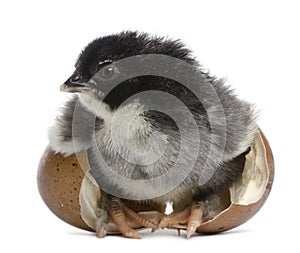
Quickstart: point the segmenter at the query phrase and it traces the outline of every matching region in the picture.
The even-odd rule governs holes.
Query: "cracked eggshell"
[[[241,179],[233,184],[229,189],[230,196],[229,194],[231,204],[224,210],[211,220],[204,223],[199,227],[198,231],[206,233],[215,233],[225,231],[236,227],[246,222],[256,214],[264,204],[268,197],[272,188],[274,177],[274,161],[271,148],[264,134],[260,131],[259,131],[251,148],[251,150],[247,155],[243,175]]]
[[[226,231],[236,227],[244,223],[254,216],[260,209],[263,206],[269,195],[273,184],[274,176],[274,160],[270,146],[264,134],[260,129],[251,147],[251,151],[246,155],[246,159],[244,171],[241,179],[233,184],[229,189],[229,194],[227,198],[229,197],[230,205],[212,219],[204,223],[199,227],[198,232],[209,233],[214,233]]]
[[[97,204],[102,194],[93,178],[88,174],[89,167],[85,152],[72,155],[66,157],[60,154],[56,154],[51,148],[47,147],[40,161],[38,171],[37,180],[39,192],[46,205],[55,215],[67,223],[78,228],[90,231],[96,231],[97,215]],[[155,210],[154,215],[148,213],[155,221],[159,216],[159,212],[163,213],[165,209],[165,205],[160,205],[156,204],[152,205],[136,203],[133,201],[126,200],[125,202],[127,206],[138,212],[145,211],[151,211]],[[118,232],[113,224],[109,224],[109,233],[114,233]]]
[[[267,199],[271,190],[274,178],[274,162],[272,152],[268,142],[263,133],[259,130],[249,152],[246,156],[244,169],[242,177],[230,187],[215,195],[221,199],[221,206],[218,206],[219,211],[213,218],[204,222],[198,227],[197,232],[208,234],[223,232],[232,229],[241,225],[254,216],[261,208]],[[186,229],[186,224],[174,226],[174,228]]]
[[[241,179],[233,184],[229,189],[231,205],[211,220],[202,224],[198,230],[199,232],[212,233],[222,232],[236,227],[246,222],[256,214],[264,204],[268,197],[272,188],[274,177],[274,160],[270,146],[264,134],[260,131],[259,131],[251,148],[251,150],[247,155],[243,175]]]
[[[65,157],[55,153],[49,148],[47,148],[40,162],[38,174],[38,185],[40,193],[44,201],[53,213],[66,222],[79,228],[91,231],[97,230],[96,226],[97,222],[97,204],[101,195],[99,188],[94,180],[87,172],[89,169],[85,153],[81,153]],[[222,208],[213,219],[208,220],[201,224],[197,231],[204,233],[215,233],[228,230],[243,224],[259,211],[265,202],[271,190],[274,176],[274,162],[270,146],[263,133],[259,131],[252,146],[250,151],[247,155],[243,175],[241,179],[233,184],[229,189],[226,189],[219,194],[223,204]],[[156,222],[165,211],[165,206],[148,206],[131,201],[127,201],[126,205],[134,210],[138,212],[142,212],[145,217]],[[114,224],[110,223],[108,227],[108,233],[119,233]],[[186,229],[186,225],[179,225],[176,228]],[[137,228],[133,223],[131,226]]]
[[[59,154],[56,154],[48,147],[45,151],[39,165],[37,180],[40,194],[45,203],[54,214],[64,221],[79,228],[93,231],[81,218],[81,209],[79,203],[79,195],[82,182],[84,177],[84,173],[75,155],[65,157]]]

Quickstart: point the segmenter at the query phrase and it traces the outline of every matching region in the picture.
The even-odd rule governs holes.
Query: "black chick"
[[[90,173],[104,192],[99,208],[99,224],[97,231],[99,236],[104,236],[108,217],[110,215],[124,236],[138,238],[138,233],[127,225],[126,218],[135,219],[141,225],[154,229],[167,227],[176,223],[187,222],[187,237],[193,235],[201,222],[212,217],[219,204],[216,193],[230,185],[240,177],[244,163],[244,154],[252,143],[257,130],[254,113],[251,105],[238,99],[228,87],[224,86],[223,81],[205,73],[186,47],[180,41],[151,36],[144,33],[125,32],[100,38],[90,43],[79,56],[74,74],[62,85],[62,91],[77,93],[66,105],[49,133],[50,145],[57,152],[67,155],[83,150],[87,151],[89,163],[91,168]],[[174,215],[162,217],[159,224],[152,223],[126,207],[120,199],[128,199],[142,202],[173,203]],[[167,94],[176,98],[175,103]]]

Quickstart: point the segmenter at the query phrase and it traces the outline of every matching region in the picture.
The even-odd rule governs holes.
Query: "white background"
[[[160,250],[175,252],[218,252],[245,252],[281,250],[294,251],[300,250],[297,243],[299,226],[299,141],[299,104],[300,12],[299,1],[174,1],[132,1],[128,0],[100,1],[27,1],[2,1],[0,5],[0,29],[1,111],[0,135],[1,158],[1,191],[0,252],[37,252],[97,252],[112,251],[153,252]],[[96,239],[94,235],[69,226],[54,216],[46,207],[38,194],[36,180],[37,166],[42,153],[47,144],[47,130],[62,102],[67,99],[67,95],[59,93],[59,86],[73,71],[73,65],[81,49],[94,38],[127,29],[138,30],[182,39],[191,47],[201,63],[214,74],[221,77],[227,77],[227,83],[235,88],[240,97],[256,104],[261,113],[259,124],[267,136],[273,149],[276,165],[276,172],[273,190],[266,204],[256,216],[245,224],[229,232],[213,236],[196,236],[189,240],[177,237],[175,232],[162,231],[156,234],[144,233],[144,238],[140,240],[131,240],[118,237],[107,237],[102,240]]]

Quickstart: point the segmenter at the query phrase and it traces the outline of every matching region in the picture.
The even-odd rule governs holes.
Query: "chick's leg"
[[[183,224],[187,223],[190,212],[190,207],[187,207],[187,208],[180,212],[169,215],[162,216],[160,220],[158,225],[151,231],[153,232],[157,230],[157,229],[170,227],[170,226],[174,225]]]
[[[130,227],[129,222],[140,226],[146,228],[155,228],[156,224],[142,216],[126,206],[124,204],[119,198],[108,196],[110,197],[106,197],[106,207],[108,215],[108,220],[116,225],[119,230],[125,237],[137,239],[141,238],[137,230]],[[105,231],[104,226],[100,226],[97,230],[97,236],[101,238],[105,236],[106,232]]]
[[[189,238],[195,233],[197,229],[200,225],[202,221],[203,215],[202,203],[197,201],[193,203],[191,207],[188,207],[182,211],[181,212],[165,216],[163,216],[160,220],[158,225],[154,230],[154,231],[159,228],[165,228],[175,226],[179,224],[187,224],[187,238]]]
[[[118,228],[122,234],[126,237],[132,238],[139,239],[140,237],[139,233],[135,230],[131,228],[128,224],[128,220],[124,211],[123,206],[120,200],[116,198],[113,198],[111,202],[110,216],[112,220]]]
[[[120,199],[116,198],[112,198],[111,204],[110,215],[113,221],[119,229],[123,236],[130,238],[134,238],[136,239],[140,238],[139,232],[129,226],[128,222],[131,222],[146,228],[153,228],[157,225],[153,223],[154,222],[148,220],[141,215],[135,212],[131,209],[127,207],[122,203]]]
[[[201,207],[201,203],[199,202],[194,202],[192,206],[190,214],[188,219],[187,228],[187,238],[190,238],[196,232],[197,228],[201,225],[203,216],[203,210]]]

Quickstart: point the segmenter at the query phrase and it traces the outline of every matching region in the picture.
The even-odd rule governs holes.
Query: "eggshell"
[[[75,155],[65,157],[59,154],[56,154],[48,147],[45,151],[39,165],[37,180],[38,182],[38,188],[41,196],[47,206],[54,214],[64,221],[79,228],[87,230],[93,230],[81,219],[81,209],[79,203],[79,193],[81,188],[81,184],[84,177],[84,173]]]
[[[86,157],[86,153],[82,152],[75,155],[75,154],[66,157],[60,154],[56,154],[48,147],[47,147],[39,164],[37,179],[39,192],[46,205],[55,215],[67,223],[83,230],[94,231],[95,215],[98,201],[101,195],[101,192],[91,177],[87,177],[89,168]],[[166,205],[139,203],[129,200],[123,200],[124,203],[133,210],[137,212],[143,212],[148,211],[147,215],[153,220],[157,220],[164,211]],[[114,233],[118,232],[114,224],[109,224],[110,233]],[[134,228],[139,228],[133,224],[132,224]]]
[[[51,211],[60,218],[66,222],[72,225],[85,230],[94,231],[96,224],[96,210],[98,201],[101,195],[101,191],[97,185],[87,172],[89,169],[85,152],[65,157],[59,154],[55,154],[50,148],[47,148],[40,162],[38,173],[38,186],[42,198]],[[274,162],[272,152],[268,142],[263,133],[259,131],[248,155],[247,153],[243,176],[240,180],[236,182],[228,189],[226,189],[220,193],[224,207],[214,218],[201,224],[197,231],[203,233],[215,233],[225,231],[241,225],[255,215],[263,205],[268,197],[272,187],[274,176]],[[151,220],[156,221],[160,218],[165,209],[165,205],[154,205],[139,204],[133,201],[126,200],[126,205],[136,211],[141,213]],[[115,225],[110,223],[108,233],[119,233]],[[176,228],[186,229],[186,225],[180,225],[173,227]],[[138,228],[133,223],[133,227]]]
[[[250,152],[246,157],[246,161],[243,178],[232,186],[229,188],[231,205],[211,220],[204,223],[199,227],[198,232],[209,233],[216,233],[232,229],[244,223],[254,216],[260,209],[263,206],[269,195],[274,181],[274,160],[270,146],[264,134],[260,131],[258,134]],[[247,170],[250,175],[251,178],[245,176]]]

